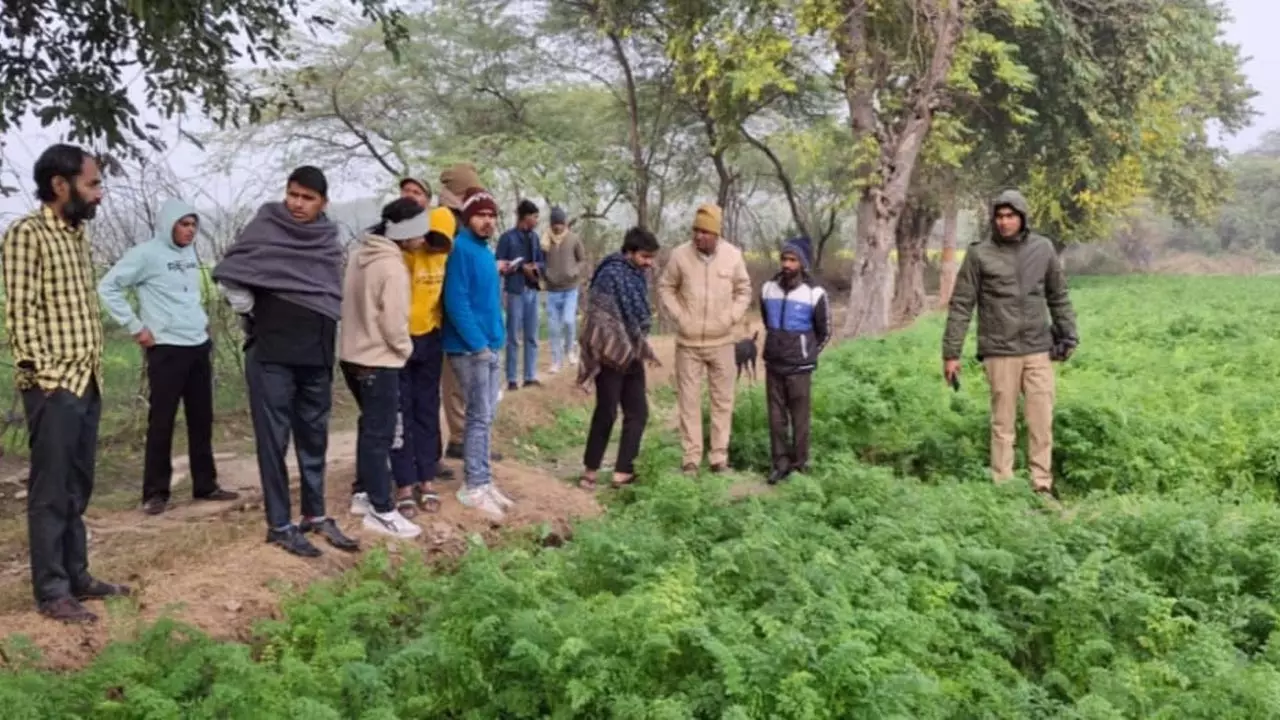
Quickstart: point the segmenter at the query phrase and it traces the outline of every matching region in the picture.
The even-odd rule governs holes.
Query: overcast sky
[[[1237,136],[1225,140],[1225,144],[1231,151],[1240,151],[1252,146],[1266,130],[1280,125],[1280,44],[1275,39],[1275,29],[1280,23],[1280,0],[1225,0],[1234,18],[1227,30],[1227,39],[1242,46],[1243,54],[1249,59],[1245,66],[1250,82],[1259,93],[1253,104],[1259,113],[1252,126]],[[6,166],[1,170],[3,184],[20,186],[25,192],[16,197],[0,198],[0,221],[4,221],[32,206],[30,174],[31,164],[44,146],[60,140],[58,127],[40,128],[37,122],[27,122],[18,132],[6,134],[3,139]],[[185,176],[194,175],[203,158],[202,153],[190,145],[179,145],[170,152],[170,162]],[[230,197],[238,185],[244,185],[244,178],[232,175],[205,179],[205,190],[220,198]],[[341,178],[330,178],[336,200],[368,196],[372,188],[343,187]],[[247,165],[260,167],[264,164],[261,158],[246,158]]]

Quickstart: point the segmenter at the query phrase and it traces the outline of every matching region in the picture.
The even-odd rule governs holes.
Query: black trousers
[[[30,466],[27,509],[30,558],[34,596],[37,604],[68,596],[87,587],[93,581],[88,571],[87,540],[83,517],[94,487],[97,442],[101,409],[101,399],[96,379],[92,379],[82,397],[62,388],[47,394],[41,390],[25,390],[22,396],[29,434]]]
[[[202,497],[217,491],[217,479],[212,445],[213,407],[212,342],[207,342],[199,346],[156,345],[147,351],[147,372],[150,391],[150,398],[143,481],[143,502],[154,498],[169,499],[172,476],[172,441],[179,403],[183,406],[187,425],[188,447],[193,496]]]
[[[806,466],[809,461],[811,410],[811,373],[782,374],[766,369],[766,387],[770,428],[772,461],[774,470],[786,471]]]
[[[595,378],[596,388],[596,403],[591,422],[584,457],[584,467],[589,471],[595,471],[599,469],[615,423],[619,406],[622,410],[623,420],[615,471],[629,475],[634,473],[634,460],[638,454],[648,415],[645,368],[642,362],[636,362],[625,372],[603,366]]]
[[[245,372],[255,436],[257,457],[268,525],[272,529],[283,529],[291,524],[291,504],[288,473],[285,458],[292,435],[299,467],[301,513],[304,518],[325,518],[324,486],[329,424],[333,393],[333,367],[319,365],[287,365],[260,361],[256,347],[251,347],[245,357]]]

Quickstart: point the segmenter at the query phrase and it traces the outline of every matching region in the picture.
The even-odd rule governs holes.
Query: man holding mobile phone
[[[1016,414],[1019,396],[1025,396],[1025,416],[1029,438],[1029,464],[1035,492],[1051,497],[1053,493],[1052,462],[1052,431],[1055,390],[1053,362],[1068,360],[1078,343],[1075,316],[1069,297],[1066,278],[1052,241],[1029,230],[1027,201],[1017,190],[1006,190],[992,202],[992,236],[971,244],[962,263],[950,303],[942,347],[945,379],[958,390],[962,348],[973,311],[978,310],[978,359],[983,362],[991,389],[991,435],[990,462],[994,482],[1006,482],[1013,474]]]
[[[517,225],[500,237],[496,253],[499,271],[503,278],[503,297],[506,314],[506,376],[509,392],[520,388],[520,350],[523,343],[524,386],[538,386],[537,373],[539,318],[539,293],[544,262],[540,239],[536,229],[539,219],[539,208],[530,200],[522,200],[517,207]]]

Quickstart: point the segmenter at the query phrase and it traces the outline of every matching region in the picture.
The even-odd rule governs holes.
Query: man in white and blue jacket
[[[150,515],[164,512],[170,499],[172,437],[179,402],[185,407],[192,488],[196,500],[234,501],[238,494],[218,488],[212,445],[213,405],[212,347],[203,300],[204,274],[194,248],[199,219],[195,209],[179,199],[169,199],[160,208],[153,238],[128,250],[102,280],[97,290],[105,307],[114,320],[126,329],[146,353],[150,403],[143,477],[143,510]],[[135,291],[140,309],[136,314],[127,297],[129,290]]]
[[[811,406],[811,376],[817,365],[818,356],[831,337],[829,295],[810,277],[811,245],[809,238],[801,236],[787,241],[781,250],[781,271],[762,286],[760,302],[766,334],[763,356],[766,367],[766,383],[771,434],[772,471],[767,482],[775,484],[795,471],[805,472],[809,457]]]

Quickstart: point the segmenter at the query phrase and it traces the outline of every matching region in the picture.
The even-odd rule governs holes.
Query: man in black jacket
[[[267,541],[301,557],[319,557],[320,551],[304,536],[309,532],[319,533],[336,549],[351,552],[359,548],[325,512],[324,480],[338,323],[341,308],[343,253],[336,225],[323,213],[327,203],[327,181],[321,170],[306,165],[295,170],[288,179],[285,201],[265,203],[212,273],[235,310],[246,319],[245,366],[268,529]],[[291,432],[296,446],[301,483],[301,523],[291,522],[289,479],[285,459]]]
[[[771,435],[772,471],[767,481],[774,485],[794,471],[804,471],[808,462],[811,412],[811,376],[817,365],[817,357],[830,339],[831,331],[829,300],[824,290],[814,282],[809,273],[811,252],[811,240],[802,236],[787,241],[781,251],[781,272],[762,286],[760,302],[766,333],[763,357],[766,367],[766,384]]]

